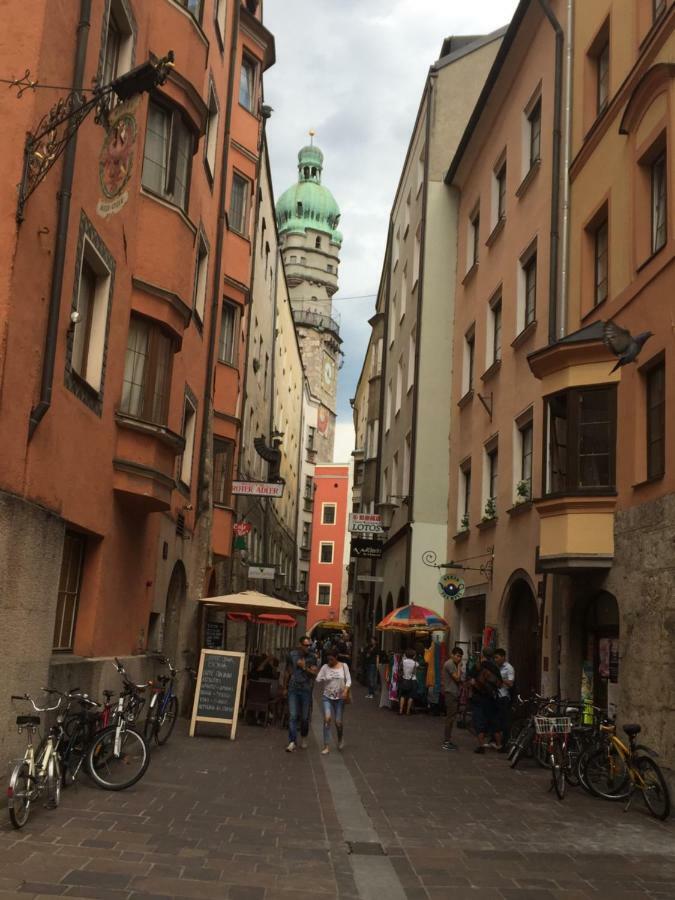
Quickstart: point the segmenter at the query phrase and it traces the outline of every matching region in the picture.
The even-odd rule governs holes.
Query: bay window
[[[192,158],[194,146],[192,134],[178,109],[150,101],[149,105],[142,177],[143,187],[186,211],[188,203]]]
[[[172,338],[157,324],[148,319],[133,315],[130,322],[124,372],[122,396],[120,411],[136,418],[161,425],[167,425],[173,354],[174,350]]]

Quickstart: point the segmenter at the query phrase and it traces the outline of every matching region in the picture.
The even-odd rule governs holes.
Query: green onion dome
[[[298,182],[283,193],[276,204],[276,217],[280,235],[293,233],[304,234],[308,228],[329,235],[331,243],[340,246],[342,242],[342,234],[337,228],[340,217],[340,210],[331,192],[320,183],[323,166],[323,152],[316,146],[310,145],[302,148],[298,155]]]

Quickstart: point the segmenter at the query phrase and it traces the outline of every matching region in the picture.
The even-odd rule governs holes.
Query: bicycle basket
[[[537,734],[550,735],[556,735],[569,734],[572,726],[572,722],[570,717],[553,717],[535,716],[534,721]]]

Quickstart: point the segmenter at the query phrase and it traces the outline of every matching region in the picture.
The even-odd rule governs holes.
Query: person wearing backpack
[[[501,746],[502,741],[501,730],[499,732],[497,698],[498,692],[502,685],[502,680],[499,668],[494,661],[494,651],[490,648],[485,648],[482,652],[480,665],[474,670],[472,680],[471,715],[478,742],[474,752],[480,754],[485,754],[486,738],[493,732],[497,749]]]

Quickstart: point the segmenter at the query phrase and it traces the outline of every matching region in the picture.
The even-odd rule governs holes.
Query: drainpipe
[[[567,326],[570,219],[570,184],[569,171],[571,155],[571,123],[573,80],[574,0],[567,0],[567,38],[565,58],[565,100],[564,123],[563,178],[561,270],[561,280],[559,304],[558,339],[565,337]]]
[[[559,251],[559,236],[561,161],[563,83],[563,56],[564,32],[551,7],[549,0],[538,0],[542,10],[555,32],[555,69],[554,92],[554,117],[552,163],[551,212],[550,243],[549,304],[548,343],[555,343],[557,339],[557,318]]]
[[[51,405],[53,381],[65,262],[71,196],[76,154],[77,132],[69,140],[65,150],[60,190],[57,195],[57,223],[51,281],[46,335],[43,361],[39,402],[32,409],[30,414],[28,436],[29,441]],[[83,84],[91,14],[91,0],[81,0],[76,42],[75,61],[72,90],[78,92],[82,90]]]
[[[208,348],[205,380],[200,457],[200,497],[197,512],[197,517],[210,507],[210,492],[204,497],[207,462],[209,456],[207,446],[212,410],[212,402],[216,332],[221,293],[223,244],[226,222],[226,202],[227,180],[234,86],[234,75],[236,62],[240,15],[240,4],[235,4],[230,49],[230,61],[228,77],[228,88],[221,169],[215,263],[213,277],[213,294],[209,327]],[[208,485],[213,481],[209,475]]]

